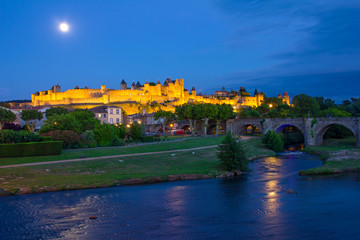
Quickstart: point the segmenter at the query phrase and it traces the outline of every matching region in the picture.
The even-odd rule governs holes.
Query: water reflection
[[[357,204],[360,197],[360,190],[359,174],[342,176],[302,177],[297,175],[297,170],[318,166],[322,162],[306,155],[276,158],[266,158],[255,161],[250,164],[253,171],[249,174],[231,179],[217,179],[193,181],[174,182],[150,185],[51,193],[0,198],[0,239],[174,239],[293,239],[297,240],[310,239],[356,239],[360,234],[357,221],[360,211]],[[300,194],[289,194],[283,189],[294,189]],[[98,220],[89,220],[90,215],[98,215]]]

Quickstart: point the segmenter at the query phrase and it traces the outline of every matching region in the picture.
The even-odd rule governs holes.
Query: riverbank
[[[106,159],[102,159],[87,161],[67,162],[29,166],[15,167],[0,169],[0,196],[56,191],[91,188],[108,187],[122,185],[153,183],[167,181],[188,180],[209,178],[213,178],[224,173],[218,167],[218,160],[216,156],[216,147],[194,150],[187,150],[180,152],[174,152],[158,153],[150,155],[124,156],[111,157]],[[261,138],[252,138],[244,141],[249,158],[254,159],[258,157],[269,156],[275,156],[274,152],[262,147]],[[205,139],[199,139],[203,145],[213,145],[215,138],[207,138]],[[152,146],[151,152],[162,147],[168,151],[166,144]],[[197,141],[189,142],[194,148]],[[139,146],[137,150],[144,150],[145,146]],[[172,144],[172,149],[178,148],[177,144]],[[128,148],[128,150],[135,151],[135,148]],[[94,150],[93,154],[99,154]],[[221,141],[220,137],[217,141]]]
[[[356,138],[349,138],[345,139],[329,139],[321,146],[303,148],[305,152],[317,155],[323,160],[323,165],[319,167],[305,170],[302,170],[298,173],[301,175],[315,175],[332,174],[352,172],[360,172],[360,148],[356,147]]]

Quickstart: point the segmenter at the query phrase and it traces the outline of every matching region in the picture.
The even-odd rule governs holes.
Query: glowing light
[[[172,124],[170,124],[171,129],[174,125]]]
[[[271,108],[274,106],[271,104],[268,106]]]
[[[128,127],[126,128],[130,128],[130,125],[129,124],[125,125]]]
[[[61,23],[60,22],[59,29],[60,31],[65,33],[69,31],[70,28],[69,25],[65,22]]]

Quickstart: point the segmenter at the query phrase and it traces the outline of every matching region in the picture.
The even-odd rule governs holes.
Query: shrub
[[[115,139],[112,144],[112,146],[125,146],[125,140],[119,138],[115,138]]]
[[[110,124],[103,123],[96,126],[94,130],[95,138],[97,141],[99,146],[110,146],[114,141],[117,136],[117,131],[116,127]]]
[[[42,134],[42,136],[48,136],[52,137],[53,140],[59,141],[63,141],[63,148],[78,148],[80,145],[80,138],[78,134],[74,131],[70,130],[65,130],[63,131],[57,130],[55,131],[51,131],[47,133]]]
[[[93,131],[91,130],[86,130],[84,133],[80,134],[80,140],[84,143],[86,143],[95,141],[95,135]]]
[[[230,132],[226,133],[226,134],[224,139],[218,147],[219,152],[217,154],[218,160],[219,158],[221,168],[222,168],[227,171],[239,170],[243,171],[247,171],[248,169],[248,162],[243,145],[239,139],[237,139],[233,138]]]
[[[22,143],[14,144],[0,144],[0,157],[24,157],[31,156],[52,155],[58,155],[61,153],[62,149],[62,142],[60,141],[51,141],[49,142]]]
[[[11,123],[7,122],[5,122],[3,128],[3,129],[7,129],[11,130],[18,131],[22,130],[22,127],[18,124]]]
[[[8,144],[13,143],[21,143],[22,141],[22,135],[18,132],[11,130],[3,130],[1,131],[0,132],[0,143],[4,143]]]
[[[124,124],[122,124],[117,127],[118,129],[118,130],[117,134],[119,138],[124,139],[126,134],[126,128]]]
[[[274,131],[268,131],[265,135],[263,139],[263,142],[266,146],[268,148],[275,151],[275,152],[279,152],[283,150],[284,146],[284,144],[280,136]]]
[[[0,143],[8,143],[6,144],[15,143],[35,142],[37,142],[41,141],[41,137],[38,134],[31,132],[23,130],[18,132],[17,131],[9,130],[2,130],[4,131],[0,131]]]
[[[35,133],[27,131],[22,130],[22,131],[18,132],[21,134],[22,138],[22,142],[38,142],[42,140],[41,136]]]
[[[154,141],[154,136],[143,136],[142,139],[143,142],[154,142],[155,140]]]
[[[143,125],[139,124],[138,122],[134,121],[131,125],[130,129],[130,133],[132,137],[135,141],[138,140],[140,140],[142,136],[144,133],[144,129]]]
[[[58,131],[70,130],[79,133],[81,132],[80,124],[75,118],[75,117],[69,114],[65,114],[67,115],[54,115],[45,120],[43,125],[40,130],[40,134],[46,133],[51,131],[55,131],[60,130]]]
[[[267,145],[270,139],[272,132],[273,131],[267,131],[262,140],[262,144],[263,142],[266,146]]]

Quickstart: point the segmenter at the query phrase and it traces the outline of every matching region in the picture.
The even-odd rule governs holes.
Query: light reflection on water
[[[284,156],[280,158],[264,158],[250,163],[252,173],[230,179],[218,179],[174,182],[148,185],[39,194],[0,198],[0,239],[146,239],[302,239],[355,239],[360,233],[356,219],[360,214],[358,203],[360,199],[360,175],[301,177],[297,175],[298,170],[321,165],[321,161],[309,155],[299,156]],[[98,216],[96,220],[89,220],[90,215]],[[286,191],[291,189],[299,193],[290,194]]]

